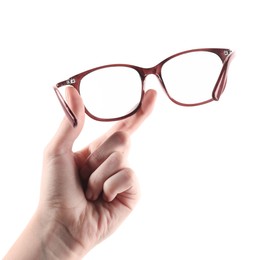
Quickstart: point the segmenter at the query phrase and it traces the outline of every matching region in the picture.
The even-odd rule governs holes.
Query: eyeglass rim
[[[178,105],[184,106],[188,107],[202,105],[214,101],[218,101],[220,97],[225,89],[227,81],[228,68],[236,53],[230,49],[224,48],[198,48],[196,49],[192,49],[176,53],[166,58],[153,67],[145,68],[129,64],[111,64],[100,66],[87,70],[75,75],[64,81],[59,82],[54,86],[54,90],[66,115],[71,122],[74,127],[78,126],[77,125],[77,119],[76,117],[60,93],[58,89],[63,86],[71,86],[75,88],[80,95],[80,84],[82,79],[87,75],[94,71],[106,68],[115,67],[126,67],[131,68],[137,71],[141,79],[142,83],[142,90],[139,104],[137,106],[134,110],[127,114],[126,115],[114,118],[101,118],[97,117],[88,111],[85,106],[85,113],[94,120],[106,122],[121,120],[126,118],[136,113],[139,108],[140,108],[144,94],[144,82],[147,75],[152,74],[157,76],[166,94],[171,101]],[[190,53],[193,52],[210,52],[218,55],[222,62],[222,68],[220,72],[219,76],[215,85],[212,92],[212,98],[202,102],[191,104],[187,104],[179,102],[171,97],[168,92],[164,84],[161,74],[161,69],[164,64],[171,59],[184,54]]]

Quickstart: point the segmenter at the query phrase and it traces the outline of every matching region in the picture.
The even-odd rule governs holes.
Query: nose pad
[[[144,80],[144,90],[147,91],[149,89],[153,89],[157,91],[157,89],[156,85],[158,85],[158,82],[160,86],[163,87],[163,85],[161,79],[160,80],[159,76],[150,74],[151,75],[147,75]]]

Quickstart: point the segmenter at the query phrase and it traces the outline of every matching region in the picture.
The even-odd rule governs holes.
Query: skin
[[[72,110],[78,119],[79,125],[74,129],[68,120],[64,118],[57,132],[44,151],[42,179],[41,184],[40,199],[37,209],[23,232],[6,255],[4,259],[81,259],[96,245],[113,233],[134,208],[140,195],[137,179],[133,171],[127,164],[127,156],[129,148],[129,142],[131,134],[138,129],[151,112],[156,98],[156,93],[153,89],[146,92],[140,109],[132,116],[115,124],[109,131],[82,150],[77,152],[72,151],[73,144],[83,128],[85,115],[84,108],[81,98],[73,88],[67,88],[67,100]]]

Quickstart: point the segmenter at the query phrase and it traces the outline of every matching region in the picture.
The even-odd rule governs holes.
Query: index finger
[[[130,135],[140,127],[140,126],[143,122],[151,113],[153,109],[156,97],[156,91],[151,89],[145,93],[143,101],[140,108],[135,114],[130,117],[118,122],[111,128],[109,132],[113,133],[118,131],[122,131],[128,133],[126,134]]]
[[[145,93],[141,106],[135,114],[125,119],[118,122],[107,132],[91,144],[89,148],[93,151],[93,149],[94,149],[104,142],[107,138],[116,132],[121,131],[119,132],[124,132],[129,136],[136,131],[145,120],[151,113],[153,109],[156,98],[156,94],[157,94],[155,90],[150,89]]]

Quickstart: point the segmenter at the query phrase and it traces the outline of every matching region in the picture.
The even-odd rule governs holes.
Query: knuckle
[[[113,168],[116,167],[120,166],[123,162],[124,161],[124,157],[122,153],[118,151],[114,151],[110,156],[109,160],[111,165]]]
[[[101,155],[99,154],[101,153],[95,152],[93,153],[89,156],[88,161],[89,165],[90,165],[94,168],[98,165],[100,165],[102,163],[103,159]]]
[[[122,131],[119,131],[115,132],[112,136],[112,137],[115,141],[117,143],[121,145],[128,145],[129,141],[129,137],[127,133]]]
[[[58,146],[51,143],[47,144],[44,148],[43,152],[44,158],[52,158],[57,157],[64,154],[66,151],[67,150],[62,147]]]
[[[122,173],[124,177],[124,181],[128,183],[133,183],[135,179],[134,171],[130,168],[124,168],[122,171]]]

